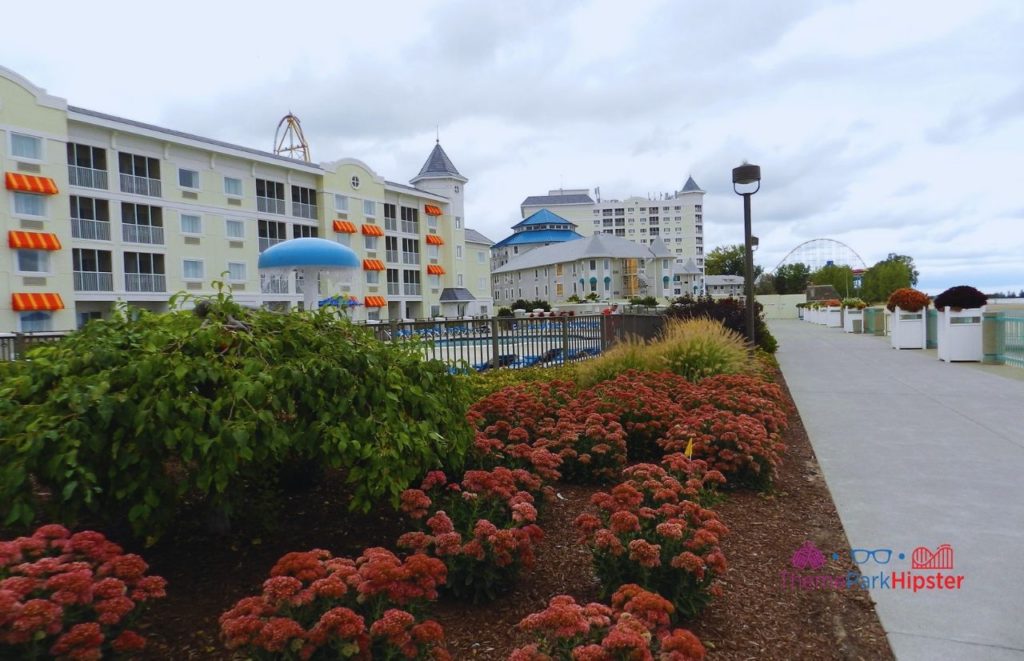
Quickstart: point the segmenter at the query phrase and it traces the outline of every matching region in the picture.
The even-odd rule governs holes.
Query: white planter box
[[[824,324],[830,328],[841,328],[842,324],[841,307],[830,307],[825,309],[825,313]]]
[[[850,308],[846,308],[844,311],[844,315],[843,328],[846,333],[855,333],[853,325],[854,320],[861,320],[861,328],[859,332],[863,332],[863,310]]]
[[[927,323],[926,325],[927,308],[913,313],[902,310],[897,306],[890,319],[890,335],[892,349],[924,349],[926,345]]]
[[[985,307],[954,311],[950,307],[938,310],[937,323],[937,342],[938,358],[947,362],[958,361],[980,362],[983,356],[982,319]]]

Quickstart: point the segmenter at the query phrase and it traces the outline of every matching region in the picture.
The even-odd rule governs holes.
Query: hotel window
[[[282,222],[263,220],[258,220],[259,251],[262,252],[268,248],[281,242],[287,239],[287,231],[286,223]]]
[[[179,185],[183,188],[198,190],[200,187],[198,171],[180,168],[178,171]]]
[[[255,179],[256,187],[257,210],[261,212],[272,213],[281,215],[285,215],[285,202],[284,183],[261,179]]]
[[[235,240],[244,240],[245,236],[245,225],[243,221],[239,220],[227,219],[225,222],[225,230],[227,238]]]
[[[318,228],[314,226],[301,225],[297,224],[293,226],[293,238],[314,238],[318,237]]]
[[[349,209],[349,205],[348,203],[349,199],[347,196],[339,194],[334,194],[335,202],[335,211],[341,213],[347,213]]]
[[[455,218],[455,229],[462,229],[463,226],[461,217],[457,216]]]
[[[351,240],[352,234],[346,233],[341,233],[336,235],[336,242],[347,247],[351,247]]]
[[[418,209],[409,207],[400,206],[401,231],[408,233],[419,234],[418,215]]]
[[[183,267],[182,276],[184,280],[191,281],[201,281],[204,277],[204,265],[202,260],[192,259],[185,259],[182,263]]]
[[[461,245],[457,245],[456,248],[456,258],[461,260],[463,257],[463,248]]]
[[[486,277],[478,277],[478,289],[483,292],[486,288]],[[545,294],[547,294],[547,287],[545,287]]]
[[[72,234],[74,238],[97,240],[110,240],[109,201],[73,195],[69,197]]]
[[[14,204],[14,214],[42,217],[46,215],[46,199],[44,196],[30,193],[18,192],[13,192]]]
[[[243,195],[243,187],[242,180],[238,178],[224,177],[224,193],[229,196],[240,197]]]
[[[375,270],[371,270],[369,271],[365,271],[365,279],[367,284],[375,285],[379,284],[380,280],[380,272]]]
[[[182,214],[180,216],[181,231],[183,234],[194,235],[198,235],[202,234],[202,221],[200,215]]]
[[[372,251],[376,251],[377,247],[377,241],[378,237],[372,236],[364,235],[364,246],[365,250]]]
[[[291,186],[292,206],[292,215],[304,218],[313,219],[317,219],[317,196],[316,189],[297,186]]]
[[[389,231],[398,231],[398,222],[396,214],[396,204],[384,203],[383,207],[384,207],[383,211],[385,224],[385,229]]]
[[[43,146],[41,138],[12,132],[10,136],[11,155],[16,158],[34,160],[43,160]]]
[[[358,189],[360,185],[360,180],[358,176],[352,176],[350,182],[351,185],[353,189]]]
[[[439,246],[433,245],[427,245],[427,255],[429,259],[439,259]]]
[[[440,288],[440,275],[428,275],[428,281],[431,288]]]
[[[376,213],[376,202],[372,200],[363,200],[363,210],[364,216],[369,217],[375,217]]]
[[[590,261],[589,259],[589,268],[591,271],[595,271],[597,267],[596,266],[596,260],[591,259]]]
[[[17,250],[17,270],[22,273],[41,274],[48,274],[50,270],[49,261],[49,252],[41,250]]]
[[[247,278],[247,265],[243,262],[228,262],[227,266],[228,274],[228,280],[231,282],[245,282]]]
[[[701,213],[702,211],[702,205],[695,205],[694,209],[696,213]],[[679,209],[679,207],[675,207],[678,209]]]
[[[52,330],[52,318],[51,314],[44,312],[29,312],[19,314],[19,321],[20,331],[25,333],[38,332],[46,332]]]

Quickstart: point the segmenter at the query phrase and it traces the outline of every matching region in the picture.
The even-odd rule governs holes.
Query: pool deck
[[[852,548],[893,550],[892,560],[884,566],[871,561],[861,566],[863,575],[910,571],[915,575],[932,576],[937,571],[911,568],[915,548],[937,549],[942,543],[952,546],[953,569],[941,573],[963,577],[961,589],[871,589],[871,596],[896,657],[901,660],[980,659],[999,661],[1024,660],[1024,561],[1024,369],[938,362],[934,351],[892,350],[888,338],[852,334],[796,320],[771,320],[770,329],[779,341],[778,361],[796,403]]]

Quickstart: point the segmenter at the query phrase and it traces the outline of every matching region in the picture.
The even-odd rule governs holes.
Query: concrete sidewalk
[[[810,438],[852,548],[893,550],[892,560],[885,566],[869,561],[860,567],[864,575],[909,571],[913,549],[950,544],[954,552],[953,570],[942,573],[964,576],[961,590],[871,589],[877,611],[898,660],[969,659],[1001,660],[1024,659],[1024,416],[1024,381],[964,364],[949,364],[935,360],[933,352],[891,350],[888,338],[852,334],[799,321],[772,320],[769,327],[780,343],[777,357]],[[935,575],[936,570],[913,570],[917,576]]]

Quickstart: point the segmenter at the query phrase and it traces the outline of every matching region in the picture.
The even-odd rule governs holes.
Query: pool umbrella
[[[322,274],[329,278],[340,280],[350,278],[353,272],[360,267],[359,259],[353,250],[338,243],[318,238],[299,238],[281,242],[265,250],[259,257],[258,268],[261,273],[289,275],[293,271],[297,271],[303,276],[304,286],[304,306],[306,310],[314,310],[318,297],[318,275]]]

